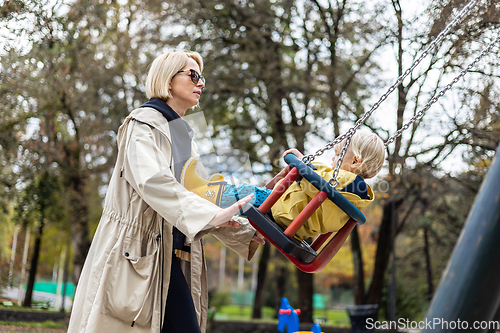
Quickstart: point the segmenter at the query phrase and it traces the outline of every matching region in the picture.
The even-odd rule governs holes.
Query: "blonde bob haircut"
[[[368,130],[360,129],[355,132],[351,139],[351,142],[348,148],[352,151],[356,159],[362,163],[358,167],[354,172],[363,178],[368,179],[376,176],[381,169],[385,160],[385,148],[382,140],[378,135]],[[345,140],[337,144],[342,148],[345,142]]]
[[[195,52],[178,51],[174,52],[168,52],[157,57],[152,63],[150,67],[146,81],[146,94],[148,99],[155,98],[166,100],[171,97],[169,87],[172,79],[177,72],[185,67],[188,59],[191,58],[196,61],[200,68],[200,71],[203,71],[203,61],[201,56]]]

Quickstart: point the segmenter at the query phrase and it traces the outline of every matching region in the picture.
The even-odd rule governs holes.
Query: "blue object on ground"
[[[300,310],[296,310],[291,307],[286,297],[282,297],[280,307],[278,315],[278,324],[277,328],[279,332],[285,333],[285,328],[287,333],[294,333],[299,332],[299,323],[298,314],[300,314]],[[311,329],[311,333],[322,333],[321,328],[319,324],[315,323]]]
[[[312,326],[311,331],[313,333],[322,333],[320,325],[317,323],[316,323]]]
[[[283,297],[281,300],[280,310],[278,316],[278,324],[277,328],[279,332],[285,333],[285,326],[287,333],[293,333],[299,331],[299,324],[298,315],[295,311],[290,305],[287,298]]]

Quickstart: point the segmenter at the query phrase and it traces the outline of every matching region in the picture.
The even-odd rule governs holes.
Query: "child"
[[[358,208],[365,207],[375,199],[371,188],[364,180],[375,176],[381,169],[385,159],[385,153],[383,141],[375,134],[366,130],[358,130],[352,137],[339,171],[336,189]],[[181,183],[189,190],[223,208],[228,207],[241,198],[251,194],[255,194],[253,205],[257,207],[268,197],[272,190],[265,187],[259,187],[248,184],[236,185],[227,184],[221,175],[216,175],[207,180],[200,178],[196,171],[197,159],[189,159],[183,168],[181,176]],[[319,190],[303,178],[300,182],[294,182],[277,201],[269,213],[278,224],[286,228],[314,197]],[[336,232],[349,220],[349,216],[345,213],[331,201],[327,199],[312,215],[309,219],[297,232],[295,237],[301,240],[328,232]],[[335,155],[330,166],[317,162],[312,162],[312,165],[320,176],[327,181],[331,178],[341,152],[344,142],[341,142],[334,146]],[[296,148],[285,151],[283,156],[291,152],[301,160],[303,156]],[[282,172],[269,183],[274,184],[283,177]]]

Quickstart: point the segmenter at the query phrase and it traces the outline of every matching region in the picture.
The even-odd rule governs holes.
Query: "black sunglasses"
[[[202,83],[205,84],[205,78],[199,74],[196,70],[192,69],[184,69],[186,70],[181,70],[176,73],[176,74],[186,72],[190,72],[190,76],[192,81],[195,85],[199,83],[200,79]]]

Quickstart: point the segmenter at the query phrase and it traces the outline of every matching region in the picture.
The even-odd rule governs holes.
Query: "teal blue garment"
[[[254,197],[251,202],[255,207],[259,207],[263,202],[270,194],[273,190],[262,187],[259,187],[248,184],[237,185],[227,184],[222,195],[220,205],[221,208],[226,208],[232,205],[241,199],[253,193]]]
[[[222,208],[226,208],[232,205],[239,200],[253,193],[254,197],[251,202],[255,207],[259,207],[270,194],[273,191],[264,187],[260,187],[244,183],[245,184],[238,185],[226,184],[224,191],[221,198],[220,207]],[[370,199],[368,193],[366,184],[360,176],[357,176],[355,180],[340,191],[350,192],[358,195],[363,199]]]

